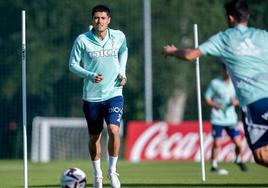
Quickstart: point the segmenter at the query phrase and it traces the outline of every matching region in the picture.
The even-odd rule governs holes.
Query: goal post
[[[40,117],[38,116],[33,119],[32,126],[31,158],[31,162],[37,162],[46,163],[52,160],[88,160],[89,158],[88,143],[89,139],[86,119],[81,117],[66,118],[62,117]],[[106,160],[108,157],[108,153],[107,144],[108,140],[107,127],[104,122],[101,140],[101,145],[102,149],[101,158]],[[122,139],[124,130],[123,121],[121,121],[120,128],[120,135]],[[120,158],[122,153],[120,153]]]
[[[31,160],[34,162],[48,162],[51,160],[58,160],[81,159],[88,159],[88,135],[86,121],[84,118],[70,118],[48,117],[36,117],[33,119],[32,132]]]

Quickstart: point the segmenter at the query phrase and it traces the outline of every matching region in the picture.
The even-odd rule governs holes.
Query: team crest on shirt
[[[115,46],[115,41],[116,40],[112,39],[111,44],[112,48],[116,47]]]
[[[115,43],[116,45],[115,38],[112,34],[111,39],[111,47],[114,48],[115,48]]]

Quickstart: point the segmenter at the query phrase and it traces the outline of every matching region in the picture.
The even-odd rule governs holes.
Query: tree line
[[[49,0],[32,1],[28,0],[22,1],[0,1],[0,46],[1,64],[0,85],[1,91],[0,100],[1,104],[0,113],[0,135],[4,141],[0,145],[8,143],[14,145],[13,149],[3,153],[0,157],[21,156],[19,148],[22,117],[21,76],[21,10],[25,9],[27,13],[27,89],[28,131],[30,136],[32,119],[36,116],[53,116],[70,117],[83,116],[81,107],[82,85],[82,80],[68,71],[68,59],[74,40],[79,34],[87,31],[91,18],[91,8],[100,3],[109,6],[112,12],[111,28],[122,30],[126,34],[129,51],[129,58],[127,66],[128,83],[124,89],[125,102],[126,100],[124,119],[125,124],[131,120],[144,120],[144,49],[143,16],[143,0],[128,1],[120,0],[115,1],[109,0],[100,1],[94,0],[86,1],[78,0],[74,1],[66,0],[59,1]],[[173,96],[176,89],[185,92],[187,96],[184,119],[197,119],[195,76],[195,63],[190,64],[176,59],[169,58],[165,59],[161,54],[161,49],[164,44],[173,43],[180,47],[194,47],[193,24],[199,24],[199,38],[200,42],[204,41],[213,34],[226,28],[226,24],[223,6],[224,1],[216,0],[151,0],[152,26],[153,92],[153,120],[165,120],[168,99]],[[248,0],[252,14],[250,24],[264,29],[268,28],[267,10],[268,2]],[[217,59],[207,57],[200,60],[201,88],[205,89],[209,81],[220,73],[220,67]],[[203,119],[209,119],[209,108],[203,104]],[[17,126],[14,132],[14,121]]]

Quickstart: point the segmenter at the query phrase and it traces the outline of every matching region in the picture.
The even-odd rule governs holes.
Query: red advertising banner
[[[155,122],[151,123],[139,122],[129,122],[127,129],[126,146],[125,155],[126,159],[135,162],[146,160],[189,160],[200,161],[200,147],[199,132],[198,121],[185,121],[179,124],[169,124],[166,122]],[[234,145],[224,131],[221,141],[221,149],[218,157],[219,161],[233,161],[235,157]],[[203,127],[204,149],[205,161],[210,159],[212,143],[211,127],[209,122],[203,122]],[[243,161],[253,160],[252,154],[245,139],[242,125],[240,122],[239,127],[241,131],[241,136],[242,142],[241,142],[243,157]]]

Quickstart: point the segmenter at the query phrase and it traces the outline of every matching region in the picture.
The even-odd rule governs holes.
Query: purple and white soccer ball
[[[81,169],[77,168],[70,168],[66,170],[65,170],[61,177],[60,182],[61,180],[61,188],[85,188],[86,186],[86,175]]]

